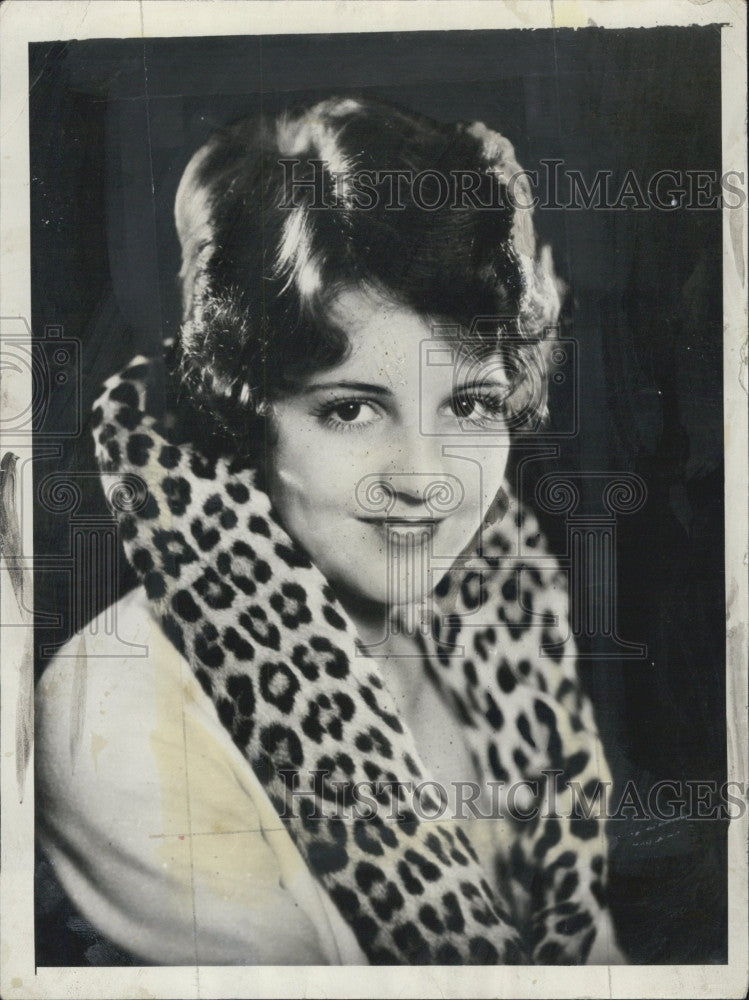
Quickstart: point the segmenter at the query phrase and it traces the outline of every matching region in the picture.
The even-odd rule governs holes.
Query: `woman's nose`
[[[383,476],[396,492],[398,499],[409,505],[423,504],[431,483],[441,480],[444,470],[444,461],[440,440],[424,433],[416,421],[412,421],[397,437],[382,469]]]
[[[417,473],[403,473],[386,475],[385,480],[393,489],[396,500],[410,507],[419,507],[424,505],[424,499],[430,484],[421,476]],[[427,479],[432,479],[436,481],[436,477],[427,474]]]
[[[391,440],[387,455],[382,456],[385,460],[383,464],[383,472],[402,476],[412,474],[416,476],[441,474],[445,461],[442,451],[442,440],[437,436],[425,432],[415,417],[401,427]]]
[[[447,472],[431,473],[374,473],[364,476],[356,485],[356,500],[363,515],[393,517],[418,515],[424,517],[440,519],[456,510],[464,500],[465,490],[462,481],[456,476]]]
[[[447,472],[446,465],[455,466],[443,455],[442,440],[437,436],[423,433],[416,420],[388,440],[386,452],[373,457],[372,471],[361,480],[357,487],[357,501],[370,513],[384,513],[395,518],[400,513],[430,517],[442,516],[459,506],[464,494],[463,486],[455,475]]]
[[[415,423],[402,430],[397,438],[391,440],[387,455],[381,455],[382,463],[378,469],[376,465],[358,494],[360,500],[378,505],[378,511],[394,518],[400,515],[440,518],[455,510],[463,500],[465,493],[462,483],[453,473],[454,464],[443,455],[442,441],[438,436],[424,434]],[[449,473],[446,468],[448,464],[452,467]]]

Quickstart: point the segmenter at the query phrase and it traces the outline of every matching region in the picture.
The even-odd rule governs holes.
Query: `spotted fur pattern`
[[[409,730],[401,720],[375,661],[358,649],[352,625],[323,576],[275,520],[267,496],[255,486],[253,471],[241,462],[207,457],[189,446],[173,446],[143,405],[150,363],[140,358],[107,382],[94,411],[96,454],[102,470],[141,477],[146,489],[117,512],[125,554],[137,572],[170,640],[187,659],[225,726],[263,782],[309,868],[324,886],[372,964],[447,964],[584,963],[604,913],[605,835],[596,819],[502,820],[514,825],[513,847],[492,872],[484,871],[464,829],[417,816],[399,796],[397,782],[418,783],[429,778]],[[567,609],[563,575],[547,552],[532,516],[515,503],[469,567],[447,577],[437,590],[442,609],[433,618],[432,637],[419,640],[424,669],[462,720],[474,762],[488,782],[532,781],[539,797],[555,782],[559,816],[569,815],[570,780],[586,788],[608,777],[589,706],[581,696],[574,672],[574,647],[567,635]],[[350,805],[355,783],[382,781],[377,817],[336,818],[331,802]],[[298,777],[297,794],[291,797],[290,774]],[[540,641],[549,646],[552,655],[539,655]]]

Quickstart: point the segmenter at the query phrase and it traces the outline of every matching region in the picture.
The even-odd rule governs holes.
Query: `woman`
[[[165,365],[179,388],[160,421],[146,413],[148,387],[159,383],[159,364],[141,358],[108,382],[94,412],[97,455],[106,479],[123,487],[114,503],[126,555],[143,584],[118,605],[118,637],[147,646],[147,656],[113,657],[103,627],[94,641],[80,637],[48,670],[39,686],[37,744],[42,841],[69,895],[94,926],[141,961],[169,964],[415,964],[620,961],[605,901],[606,847],[602,823],[574,812],[576,788],[589,791],[608,776],[589,705],[577,685],[561,575],[532,520],[504,484],[510,434],[544,415],[546,333],[558,318],[559,294],[549,252],[537,253],[527,188],[508,141],[480,124],[447,126],[369,100],[331,99],[293,116],[236,124],[213,137],[189,162],[176,197],[176,223],[182,247],[183,325]]]

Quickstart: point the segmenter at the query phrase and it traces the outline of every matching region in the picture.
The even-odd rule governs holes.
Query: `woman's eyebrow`
[[[307,394],[321,390],[344,389],[360,391],[383,395],[392,395],[391,390],[387,387],[365,382],[344,380],[342,381],[315,383],[304,387],[300,392]]]
[[[513,380],[501,375],[492,375],[485,378],[473,379],[464,382],[458,381],[453,387],[453,391],[460,391],[498,388],[499,389],[507,389],[512,387],[518,383],[520,379]]]

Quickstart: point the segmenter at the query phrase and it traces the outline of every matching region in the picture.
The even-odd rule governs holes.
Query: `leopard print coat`
[[[275,519],[270,503],[246,462],[203,455],[194,447],[170,444],[163,424],[144,412],[149,361],[140,357],[107,382],[94,410],[96,454],[110,486],[114,472],[121,488],[115,511],[125,552],[139,576],[168,637],[189,662],[223,724],[258,775],[312,873],[326,889],[372,964],[446,964],[585,963],[605,915],[606,845],[602,821],[575,812],[575,786],[589,790],[609,777],[589,707],[575,677],[573,640],[568,637],[565,577],[547,550],[532,515],[514,501],[501,523],[487,532],[481,557],[441,581],[430,635],[417,638],[425,670],[461,721],[476,770],[496,786],[525,781],[539,804],[555,793],[555,810],[523,819],[510,815],[501,821],[513,825],[512,849],[492,873],[483,869],[464,827],[420,817],[405,792],[430,777],[382,679],[377,662],[364,653],[330,585]],[[368,787],[378,807],[372,816],[357,809],[359,787]],[[330,803],[352,807],[344,819]]]

